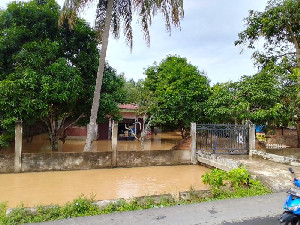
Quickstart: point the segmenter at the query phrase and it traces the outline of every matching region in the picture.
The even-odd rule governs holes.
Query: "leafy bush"
[[[88,216],[100,214],[100,210],[97,206],[93,204],[94,200],[94,197],[92,196],[89,198],[85,198],[82,194],[81,196],[74,200],[70,203],[65,204],[64,206],[60,208],[60,216],[58,217],[64,218],[77,217],[84,216]]]
[[[7,147],[9,146],[9,142],[13,140],[13,135],[11,134],[1,134],[1,130],[0,133],[0,151],[2,147],[5,148],[3,147]]]
[[[257,180],[253,180],[250,176],[249,172],[247,171],[245,167],[239,167],[228,172],[217,169],[213,169],[210,173],[207,173],[202,176],[202,180],[204,184],[210,185],[213,197],[213,199],[218,199],[233,198],[253,196],[257,195],[261,195],[270,193],[270,191]]]
[[[209,185],[213,188],[221,188],[219,187],[224,186],[224,179],[225,181],[227,177],[227,173],[224,171],[217,169],[212,169],[210,173],[206,173],[202,176],[202,180],[204,184],[208,184]]]
[[[236,169],[230,170],[227,174],[228,180],[231,182],[232,186],[237,187],[241,185],[245,186],[249,186],[250,176],[249,172],[247,171],[245,167],[241,167]]]

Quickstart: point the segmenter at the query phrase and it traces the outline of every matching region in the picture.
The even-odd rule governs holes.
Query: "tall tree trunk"
[[[52,151],[58,151],[58,140],[57,127],[57,123],[55,123],[52,116],[54,115],[50,114],[52,115],[47,118],[40,118],[45,124],[47,128],[48,132],[49,141],[51,146]]]
[[[297,124],[297,130],[298,142],[297,147],[300,148],[300,134],[299,136],[300,132],[300,119],[298,119]]]
[[[291,28],[290,27],[290,32],[294,46],[296,50],[296,64],[298,69],[300,70],[300,48],[299,43],[298,43],[294,33],[293,32]],[[298,108],[297,115],[297,130],[298,142],[297,147],[299,147],[300,149],[300,119],[299,110]],[[300,75],[299,77],[298,75],[297,80],[298,85],[300,85]],[[300,98],[300,92],[298,92],[297,97]]]
[[[297,114],[298,119],[297,122],[297,130],[298,142],[297,147],[300,148],[300,116],[299,109],[298,107]],[[297,64],[300,71],[300,51],[298,47],[298,51],[297,55],[299,56],[299,58],[297,57],[297,62],[298,60]],[[297,82],[299,86],[300,84],[300,76],[298,73]],[[300,92],[298,92],[298,96],[297,94],[298,99],[300,99]]]
[[[186,138],[185,137],[185,131],[184,127],[180,127],[182,128],[180,130],[182,139]]]
[[[87,128],[87,136],[84,151],[91,151],[92,142],[95,136],[95,129],[97,124],[96,123],[99,106],[100,95],[102,83],[103,75],[105,64],[106,54],[108,43],[109,34],[110,30],[110,26],[112,17],[112,13],[113,5],[114,0],[108,0],[106,12],[105,25],[103,34],[102,39],[102,44],[100,54],[98,70],[97,75],[95,88],[94,93],[93,102],[92,106],[91,111],[90,121]]]
[[[58,130],[57,125],[59,124],[51,119],[53,118],[46,118],[48,119],[43,119],[41,120],[45,123],[48,130],[48,134],[49,140],[51,147],[52,151],[58,151]]]
[[[58,138],[57,131],[53,131],[53,132],[49,134],[49,138],[52,150],[53,151],[58,151],[58,140],[59,140]]]

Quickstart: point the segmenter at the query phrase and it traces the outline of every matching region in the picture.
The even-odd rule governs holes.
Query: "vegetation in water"
[[[201,191],[197,191],[192,188],[189,190],[184,198],[175,199],[169,195],[158,197],[133,198],[128,200],[122,199],[104,206],[99,206],[94,203],[94,197],[87,198],[83,195],[68,203],[62,206],[57,205],[51,206],[39,206],[34,209],[26,208],[22,205],[19,206],[7,215],[6,216],[7,207],[7,203],[0,203],[0,224],[7,225],[13,225],[27,223],[50,221],[75,217],[90,216],[118,212],[138,210],[153,208],[157,208],[188,204],[228,198],[236,198],[260,195],[269,194],[270,190],[265,187],[258,181],[252,179],[246,169],[243,167],[226,172],[218,169],[214,169],[209,173],[203,174],[203,183],[211,185],[211,193],[202,194],[204,193]]]
[[[231,198],[249,197],[250,196],[262,195],[271,193],[272,192],[257,180],[252,179],[249,173],[245,167],[240,167],[232,170],[228,172],[217,169],[213,169],[210,173],[207,173],[202,176],[202,181],[206,184],[210,185],[211,189],[212,196],[206,199],[211,200]]]

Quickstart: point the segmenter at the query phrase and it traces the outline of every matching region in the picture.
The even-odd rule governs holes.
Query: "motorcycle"
[[[294,179],[293,180],[293,184],[298,188],[291,188],[287,191],[288,195],[284,204],[284,209],[285,209],[284,213],[280,216],[279,220],[279,224],[282,225],[300,225],[300,179],[295,178],[295,173],[292,168],[289,168],[289,170],[292,174]]]

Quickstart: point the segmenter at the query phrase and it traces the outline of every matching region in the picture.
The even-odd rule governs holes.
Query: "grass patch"
[[[94,203],[94,196],[88,198],[83,195],[68,203],[62,206],[55,205],[53,206],[39,206],[34,209],[25,208],[22,204],[6,216],[7,203],[0,203],[0,225],[16,225],[26,223],[42,222],[75,217],[90,216],[118,212],[138,210],[153,208],[158,208],[179,205],[189,204],[221,199],[247,197],[252,196],[269,194],[270,190],[263,186],[259,181],[251,179],[250,175],[244,167],[243,167],[227,172],[215,169],[210,172],[203,175],[202,179],[205,184],[209,184],[211,188],[211,193],[209,196],[203,195],[203,191],[197,191],[192,188],[186,193],[185,198],[176,199],[170,196],[154,197],[135,198],[127,200],[123,199],[100,207]]]
[[[32,223],[50,221],[69,218],[74,217],[93,216],[94,215],[107,214],[115,212],[131,211],[136,210],[173,206],[177,204],[176,200],[173,198],[165,198],[163,197],[158,200],[150,197],[146,197],[141,200],[137,198],[126,200],[122,199],[118,201],[99,208],[94,202],[94,198],[92,197],[88,198],[82,195],[71,202],[64,204],[66,205],[60,206],[56,205],[52,206],[38,206],[33,210],[30,208],[25,208],[22,204],[6,216],[7,204],[2,202],[0,205],[0,225],[15,225],[27,223]]]

